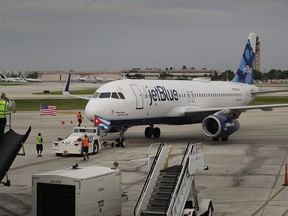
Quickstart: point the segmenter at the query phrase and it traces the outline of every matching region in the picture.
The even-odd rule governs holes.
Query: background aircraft
[[[87,81],[88,79],[88,77],[87,76],[83,77],[77,76],[79,77],[77,77],[72,80],[75,80],[78,81],[76,80],[81,81]]]
[[[247,104],[253,100],[257,95],[274,92],[288,91],[284,90],[260,91],[256,86],[252,85],[252,76],[256,44],[256,35],[251,33],[246,44],[237,72],[232,82],[220,81],[212,81],[205,79],[194,79],[190,81],[184,80],[120,80],[107,83],[98,88],[91,98],[87,98],[78,96],[73,96],[89,100],[86,106],[85,111],[87,118],[93,122],[95,126],[101,127],[107,131],[120,131],[121,138],[125,131],[130,127],[138,125],[148,125],[144,133],[147,138],[152,137],[156,138],[160,137],[161,132],[159,127],[154,127],[155,124],[167,124],[176,125],[200,123],[202,126],[202,130],[205,135],[215,141],[220,140],[227,141],[229,136],[238,130],[240,126],[238,119],[242,112],[252,109],[259,109],[269,111],[276,107],[288,107],[288,104],[279,104],[248,106]],[[69,90],[70,76],[69,74],[63,95],[70,95]]]
[[[95,76],[94,76],[96,83],[102,83],[103,82],[103,78],[102,78]]]
[[[26,80],[28,82],[41,82],[41,80],[40,79],[32,78],[27,78],[27,76],[24,76],[24,80]]]
[[[20,77],[7,77],[6,75],[2,74],[0,75],[0,79],[1,81],[10,82],[27,82],[24,78]]]

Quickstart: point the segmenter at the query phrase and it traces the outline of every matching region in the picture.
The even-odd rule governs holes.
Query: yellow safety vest
[[[0,118],[6,118],[7,111],[8,107],[8,102],[2,99],[0,101]]]
[[[41,136],[36,136],[36,144],[42,144],[42,142],[43,140]]]

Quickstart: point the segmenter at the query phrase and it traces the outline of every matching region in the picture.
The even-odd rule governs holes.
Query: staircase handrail
[[[139,197],[135,206],[134,211],[134,215],[136,216],[137,212],[136,212],[141,200],[142,200],[144,192],[145,192],[149,184],[150,180],[152,174],[156,164],[159,156],[163,147],[166,144],[163,142],[161,142],[159,146],[156,154],[152,164],[145,181],[144,185],[142,189]]]
[[[189,157],[190,153],[192,153],[194,149],[195,145],[196,144],[190,143],[188,143],[184,154],[182,159],[181,164],[182,168],[180,173],[178,177],[175,181],[174,183],[175,187],[173,193],[171,193],[170,197],[171,199],[168,207],[166,210],[166,215],[170,215],[169,214],[172,210],[172,208],[174,204],[175,200],[180,189],[185,175],[188,168],[189,161]],[[192,148],[191,149],[191,150],[188,149]]]

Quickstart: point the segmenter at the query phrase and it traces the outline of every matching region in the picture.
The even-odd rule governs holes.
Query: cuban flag
[[[94,117],[94,127],[97,127],[98,128],[107,130],[108,129],[111,122],[111,121],[104,118],[95,114]]]

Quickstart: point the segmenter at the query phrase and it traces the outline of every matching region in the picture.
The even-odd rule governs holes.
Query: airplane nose
[[[85,113],[88,119],[93,122],[94,121],[95,107],[97,107],[94,103],[96,102],[92,100],[91,101],[90,99],[86,105],[85,109]]]

